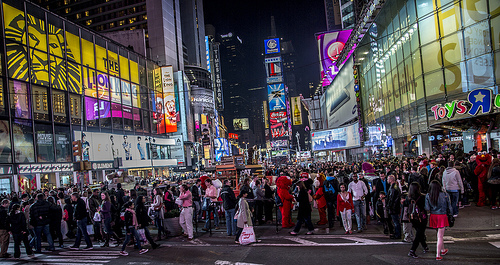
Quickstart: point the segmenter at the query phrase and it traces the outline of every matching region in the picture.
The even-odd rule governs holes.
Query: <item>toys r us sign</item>
[[[445,118],[452,118],[455,114],[462,115],[467,114],[474,116],[480,114],[490,113],[493,109],[493,107],[500,108],[500,94],[494,95],[492,90],[482,88],[471,91],[468,95],[467,100],[457,100],[450,102],[444,104],[444,106],[440,104],[434,105],[431,109],[434,115],[434,119],[437,120]]]

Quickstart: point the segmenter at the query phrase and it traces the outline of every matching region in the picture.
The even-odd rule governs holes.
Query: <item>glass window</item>
[[[162,115],[158,113],[157,113],[153,111],[151,112],[150,112],[152,124],[151,125],[151,133],[153,134],[157,134],[157,130],[159,119],[159,115]]]
[[[430,43],[429,45],[424,46],[421,48],[423,63],[423,69],[424,73],[425,73],[441,68],[442,61],[441,60],[441,54],[439,41],[435,41],[437,42]]]
[[[424,89],[422,77],[418,77],[420,78],[416,78],[414,81],[416,93],[416,100],[418,101],[424,98]]]
[[[6,115],[6,106],[4,90],[3,83],[3,78],[0,78],[0,115]]]
[[[124,130],[128,131],[132,131],[133,129],[133,117],[132,108],[130,107],[123,106],[122,111],[123,111],[124,125]]]
[[[107,42],[108,48],[108,60],[109,61],[105,62],[105,67],[109,70],[109,74],[114,76],[119,77],[120,73],[120,68],[118,58],[118,47],[112,43]]]
[[[146,61],[141,57],[139,57],[139,63],[138,67],[139,77],[139,84],[142,85],[147,86],[147,80],[146,65]]]
[[[32,6],[31,4],[27,4],[28,13],[28,17],[27,21],[28,25],[28,42],[30,47],[35,48],[42,51],[47,52],[47,41],[46,28],[47,28],[44,16],[44,12],[41,10]]]
[[[462,75],[461,68],[459,65],[453,65],[444,69],[446,88],[447,93],[448,97],[452,96],[454,94],[462,94],[462,92],[466,92],[467,90],[466,86],[467,88],[466,80],[462,80]],[[464,74],[463,76],[465,76],[465,66],[464,69]],[[464,86],[464,88],[461,87]]]
[[[418,24],[413,24],[409,30],[409,35],[411,47],[412,52],[413,51],[417,50],[420,46],[420,44],[417,30]]]
[[[493,50],[497,50],[500,49],[500,16],[497,16],[492,19],[491,20],[491,36],[493,44]],[[500,12],[500,8],[499,6],[498,9],[499,14]],[[499,1],[499,5],[500,7],[500,2]]]
[[[22,82],[16,81],[10,81],[9,83],[10,91],[10,95],[11,113],[14,117],[19,118],[31,119],[31,104],[30,100],[29,91],[27,84]]]
[[[141,120],[140,110],[136,108],[133,108],[133,123],[134,131],[137,132],[143,132]]]
[[[61,123],[66,123],[67,121],[66,108],[66,96],[64,92],[55,90],[52,90],[52,106],[54,117],[54,121]]]
[[[123,80],[121,80],[122,98],[124,106],[125,105],[131,106],[132,105],[131,90],[130,83]]]
[[[489,5],[490,15],[493,17],[495,17],[499,15],[500,13],[500,2],[496,0],[489,0]],[[495,24],[498,25],[500,24]],[[492,23],[493,25],[493,22]]]
[[[43,87],[33,86],[33,107],[34,117],[36,120],[40,120],[49,121],[50,119],[49,112],[48,97],[48,93],[47,88]]]
[[[81,66],[78,64],[68,61],[67,78],[67,82],[69,89],[70,92],[80,94],[82,93],[82,82],[81,77],[82,79],[82,73]]]
[[[12,163],[11,145],[9,121],[7,120],[0,120],[0,162],[5,163]]]
[[[4,19],[5,35],[6,39],[18,42],[26,45],[26,38],[25,30],[26,32],[24,13],[24,2],[18,1],[11,1],[12,3],[7,4],[3,2],[3,11]]]
[[[142,123],[143,123],[144,132],[149,132],[150,130],[150,119],[149,112],[146,110],[141,110]]]
[[[425,74],[424,80],[425,86],[425,90],[427,99],[429,99],[429,97],[444,94],[444,90],[443,73],[442,71],[436,71],[438,72],[428,73],[430,74]]]
[[[130,73],[130,81],[138,84],[139,82],[140,76],[139,78],[139,73],[138,56],[133,53],[130,53],[129,55]]]
[[[409,23],[410,24],[414,23],[417,19],[416,13],[415,2],[413,1],[407,1],[406,7],[407,9],[407,15]]]
[[[26,46],[18,44],[14,42],[6,41],[7,59],[7,66],[9,77],[28,82],[28,69],[27,50]]]
[[[81,96],[72,94],[70,94],[70,109],[69,107],[71,118],[71,123],[74,125],[79,125],[81,124],[82,114],[82,109]]]
[[[73,61],[77,63],[81,63],[81,51],[80,44],[79,31],[78,27],[70,23],[65,23],[66,31],[66,51],[67,59]]]
[[[100,127],[103,128],[111,128],[111,103],[108,101],[99,100],[99,111]]]
[[[490,36],[488,32],[489,30],[488,21],[484,21],[464,29],[464,35],[466,55],[467,58],[473,58],[482,55],[486,53],[491,52]]]
[[[107,72],[108,61],[106,47],[106,41],[103,39],[99,37],[95,37],[96,61],[96,69],[102,72]],[[115,72],[111,72],[109,73],[115,74]]]
[[[417,13],[419,18],[421,18],[426,15],[430,13],[434,10],[434,5],[433,0],[416,0]],[[412,1],[407,1],[410,2]]]
[[[102,100],[109,100],[110,98],[110,84],[108,75],[104,73],[98,72],[97,73],[97,78],[98,98]]]
[[[129,67],[129,61],[127,57],[121,56],[120,57],[120,76],[121,78],[126,80],[130,80]]]
[[[56,56],[60,57],[64,57],[65,53],[65,49],[66,43],[64,39],[63,24],[62,20],[56,17],[50,13],[47,13],[47,20],[49,25],[48,29],[49,43],[49,53]]]
[[[439,34],[436,23],[435,16],[431,16],[419,22],[418,29],[419,27],[421,45],[424,45],[430,42],[432,42],[438,39],[439,38]]]
[[[495,70],[496,84],[500,84],[500,51],[498,51],[494,53],[495,61],[495,66],[494,68]]]
[[[464,20],[464,26],[468,26],[485,19],[488,17],[487,2],[486,0],[464,0],[462,3],[463,14]]]
[[[111,90],[111,101],[117,103],[121,103],[121,97],[120,80],[119,78],[112,76],[109,77],[109,78]]]
[[[32,49],[30,52],[30,58],[31,62],[30,66],[31,70],[31,81],[36,84],[45,86],[49,86],[49,73],[48,69],[49,67],[48,56],[46,52],[43,52]]]
[[[454,64],[455,64],[465,59],[464,52],[461,48],[460,42],[458,41],[462,39],[462,32],[457,32],[459,33],[455,34],[449,36],[442,39],[442,47],[444,66],[448,66]]]
[[[460,29],[461,27],[461,20],[460,7],[458,3],[458,1],[456,4],[439,11],[439,20],[441,27],[441,36],[446,36],[450,34],[454,33]]]
[[[66,61],[61,58],[53,56],[50,56],[50,63],[51,72],[50,70],[51,77],[51,83],[52,87],[60,90],[67,91],[66,76],[67,71],[66,68]]]
[[[112,103],[111,106],[112,111],[113,129],[123,130],[121,129],[123,129],[122,122],[123,124],[122,119],[123,114],[122,111],[122,106],[119,104]]]
[[[82,29],[81,34],[82,38],[81,39],[83,65],[91,68],[95,68],[95,60],[94,49],[93,38],[93,34]]]
[[[133,83],[131,83],[131,84],[132,102],[134,107],[136,107],[140,108],[141,106],[141,95],[139,90],[139,86]]]
[[[414,77],[418,77],[421,76],[422,72],[422,65],[421,61],[420,52],[421,51],[417,50],[413,52],[412,57],[413,69]]]
[[[87,123],[87,126],[96,127],[98,126],[98,121],[99,109],[97,99],[89,97],[85,97],[85,115]]]
[[[150,105],[148,99],[148,89],[145,87],[141,86],[140,89],[140,103],[142,108],[147,109],[148,109],[149,105]]]
[[[31,163],[35,162],[34,146],[33,141],[33,130],[31,121],[18,119],[15,119],[12,125],[13,131],[14,147],[15,163]]]
[[[485,55],[477,57],[473,59],[467,61],[467,78],[469,82],[468,84],[469,90],[470,90],[492,86],[494,85],[493,70],[493,61],[492,54],[485,54]]]
[[[56,162],[71,162],[72,160],[72,156],[71,139],[69,127],[65,126],[55,126],[55,136],[56,150],[55,148],[56,154]]]
[[[35,124],[36,139],[37,155],[37,162],[54,162],[54,151],[53,134],[51,125],[43,124]]]
[[[85,67],[83,69],[83,84],[85,95],[85,96],[97,98],[97,78],[96,71],[92,69]]]

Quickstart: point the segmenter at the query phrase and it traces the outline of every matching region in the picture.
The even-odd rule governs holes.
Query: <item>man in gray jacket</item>
[[[464,188],[463,184],[462,179],[458,170],[454,168],[455,162],[451,161],[448,164],[448,166],[443,174],[442,181],[443,185],[443,189],[449,194],[451,201],[452,208],[453,212],[452,213],[454,217],[458,217],[458,201],[460,193],[464,193]]]

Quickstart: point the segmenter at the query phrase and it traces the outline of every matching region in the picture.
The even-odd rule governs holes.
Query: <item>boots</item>
[[[110,235],[108,234],[106,234],[104,235],[105,239],[105,243],[102,245],[100,246],[103,247],[109,247],[109,245]]]

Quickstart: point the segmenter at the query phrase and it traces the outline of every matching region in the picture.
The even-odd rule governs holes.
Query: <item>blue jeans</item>
[[[83,234],[87,247],[91,247],[93,246],[89,236],[87,232],[87,217],[86,217],[81,220],[77,220],[77,233],[75,241],[74,247],[77,248],[80,246],[82,235]]]
[[[366,224],[366,211],[365,202],[362,200],[355,200],[357,201],[353,201],[355,215],[358,227],[358,230],[362,230],[363,228]]]
[[[211,205],[209,206],[209,210],[206,211],[206,222],[204,227],[205,229],[209,229],[209,226],[211,221],[210,214],[213,213],[214,217],[214,227],[218,227],[219,225],[219,220],[218,215],[217,208]]]
[[[397,239],[401,238],[401,227],[400,218],[399,214],[392,214],[390,215],[394,226],[394,235]]]
[[[124,251],[127,245],[130,241],[132,236],[136,237],[135,238],[135,243],[137,247],[138,245],[139,250],[141,250],[141,240],[138,233],[137,234],[137,230],[133,226],[128,228],[129,231],[126,233],[126,237],[124,243],[123,243],[121,251]]]
[[[112,218],[110,217],[104,218],[104,224],[103,229],[105,233],[111,235],[113,233],[111,225],[111,222]]]
[[[234,222],[235,210],[235,208],[227,210],[225,210],[226,216],[226,218],[227,236],[235,235],[236,233],[237,228],[236,227],[236,222]]]
[[[452,209],[452,215],[458,215],[459,207],[458,209],[459,192],[457,191],[451,191],[447,190],[447,192],[450,196],[450,198]]]
[[[49,250],[55,250],[53,241],[52,237],[50,233],[49,224],[42,226],[37,226],[35,227],[36,241],[36,252],[41,252],[41,247],[42,233],[44,233],[47,238],[47,240],[49,244]]]

